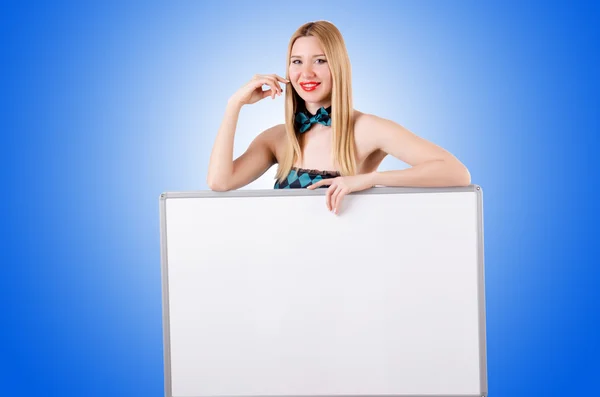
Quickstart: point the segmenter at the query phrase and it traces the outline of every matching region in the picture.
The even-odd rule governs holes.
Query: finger
[[[278,90],[280,96],[283,92],[283,88],[277,80],[276,79],[275,84]]]
[[[269,97],[270,95],[273,100],[275,97],[278,93],[277,88],[278,88],[276,80],[269,76],[265,76],[261,81],[262,85],[265,85],[269,87],[266,91],[269,92]]]
[[[332,206],[332,196],[335,192],[338,186],[336,185],[332,185],[327,189],[326,198],[326,205],[329,211],[332,211],[333,207]]]
[[[279,81],[285,84],[289,84],[290,82],[291,81],[287,79],[280,76],[276,74],[264,75],[258,74],[253,75],[253,80],[262,80],[266,78],[273,81],[275,85],[278,81]]]
[[[280,76],[276,74],[272,74],[271,76],[272,76],[276,79],[286,84],[290,82],[289,80]]]
[[[311,185],[307,187],[307,189],[312,190],[313,190],[319,187],[320,186],[319,184],[320,180],[319,182],[312,184]]]
[[[334,213],[337,209],[338,208],[337,206],[338,198],[341,193],[343,189],[342,188],[338,186],[338,189],[332,194],[331,203],[331,207]]]
[[[265,76],[269,81],[270,82],[266,84],[274,91],[275,95],[279,95],[279,94],[281,91],[281,87],[280,87],[276,77],[273,76],[275,75],[270,74]]]
[[[271,82],[271,86],[274,91],[274,97],[278,96],[281,92],[281,88],[279,85],[277,80],[273,78],[271,78],[272,84]]]
[[[274,90],[275,95],[280,95],[282,91],[282,89],[278,82],[278,79],[272,75],[267,75],[269,76],[265,76],[268,80],[269,81],[267,84],[270,88]]]
[[[262,93],[262,98],[265,98],[271,96],[272,94],[271,90],[263,90]]]
[[[333,183],[331,179],[323,179],[319,181],[307,187],[307,188],[312,190],[324,185]]]
[[[257,79],[256,83],[260,83],[261,87],[265,85],[269,87],[270,90],[275,89],[276,91],[277,87],[276,84],[277,84],[276,80],[270,76],[263,76],[258,80]]]
[[[335,214],[339,214],[341,207],[342,201],[348,192],[348,189],[340,189],[339,193],[336,195],[334,205],[334,212]]]
[[[289,80],[284,79],[277,75],[276,76],[276,83],[280,91],[280,95],[284,93],[284,91],[286,84],[289,84]],[[280,81],[282,81],[282,79],[284,84],[283,87],[280,85]]]

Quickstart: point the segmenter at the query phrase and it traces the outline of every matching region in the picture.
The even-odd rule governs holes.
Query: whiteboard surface
[[[302,194],[224,195],[163,198],[163,268],[166,320],[166,376],[173,397],[211,396],[386,395],[487,395],[482,294],[482,248],[480,190],[420,192],[385,188],[385,194],[352,194],[346,197],[340,216],[326,211],[324,191],[306,191]]]

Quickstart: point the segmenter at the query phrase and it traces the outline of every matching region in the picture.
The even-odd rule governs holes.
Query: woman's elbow
[[[469,186],[471,183],[471,176],[469,171],[465,165],[461,162],[455,159],[453,159],[445,162],[445,177],[447,186],[462,187]]]
[[[465,166],[461,164],[460,165],[457,169],[456,174],[456,178],[458,186],[469,186],[471,183],[471,176],[469,171],[466,166]]]
[[[224,192],[230,190],[230,189],[226,184],[221,181],[210,178],[207,178],[207,184],[209,188],[213,191],[220,192]]]

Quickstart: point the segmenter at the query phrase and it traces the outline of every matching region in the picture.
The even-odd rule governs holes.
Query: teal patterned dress
[[[274,186],[274,189],[305,188],[321,180],[339,177],[341,174],[336,171],[321,171],[312,169],[296,168],[290,171],[287,178],[280,183],[277,181]],[[326,188],[329,186],[321,186],[321,188]]]

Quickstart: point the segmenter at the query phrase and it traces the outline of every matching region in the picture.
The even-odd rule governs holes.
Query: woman
[[[265,173],[273,164],[279,164],[274,188],[316,188],[329,186],[326,196],[326,207],[337,215],[343,198],[347,194],[367,189],[376,185],[425,187],[446,186],[465,186],[470,184],[470,174],[466,167],[451,154],[442,148],[417,136],[394,122],[369,114],[362,113],[352,108],[351,68],[343,37],[334,25],[325,20],[304,24],[293,35],[288,45],[286,79],[275,74],[257,75],[229,99],[224,119],[219,131],[211,154],[207,181],[211,190],[222,191],[237,189],[250,183]],[[269,128],[256,137],[243,155],[233,161],[233,141],[241,106],[252,104],[269,96],[273,99],[283,93],[282,85],[286,86],[285,95],[285,123]],[[388,153],[409,165],[409,169],[381,172],[376,170]],[[263,91],[263,85],[269,86],[269,90]]]

